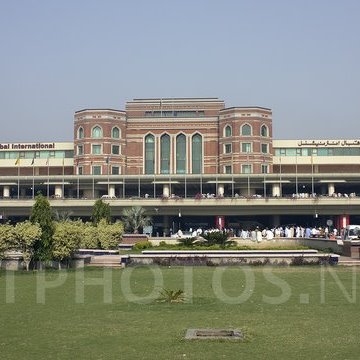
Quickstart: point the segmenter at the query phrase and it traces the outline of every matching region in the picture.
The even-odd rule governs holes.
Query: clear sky
[[[263,106],[273,109],[274,139],[360,138],[360,0],[350,0],[137,0],[0,0],[0,142],[33,141],[73,141],[73,112],[86,108],[107,108],[124,109],[126,101],[144,97],[218,97],[226,102],[226,106]]]

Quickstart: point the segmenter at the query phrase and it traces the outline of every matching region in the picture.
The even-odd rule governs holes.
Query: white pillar
[[[63,197],[62,186],[63,185],[55,185],[55,197],[63,198],[61,197]]]
[[[281,196],[280,191],[280,184],[278,183],[274,183],[272,186],[272,196],[275,197],[279,197]]]
[[[6,197],[10,197],[10,186],[4,186],[3,189],[3,195],[4,199]]]
[[[114,184],[110,184],[109,187],[109,194],[107,194],[111,197],[115,197],[115,186]]]
[[[223,197],[224,195],[224,184],[218,184],[218,196]]]
[[[328,186],[328,195],[331,196],[332,196],[333,193],[335,193],[335,187],[334,183],[329,183]]]
[[[170,195],[170,189],[168,184],[164,184],[163,187],[163,197],[169,197]]]

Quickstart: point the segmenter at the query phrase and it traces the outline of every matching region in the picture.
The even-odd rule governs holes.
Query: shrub
[[[154,247],[153,246],[149,241],[148,242],[147,240],[138,242],[134,245],[134,249],[138,250],[142,250],[150,248]]]
[[[165,289],[164,287],[160,293],[160,295],[158,299],[157,300],[158,302],[175,303],[183,303],[185,300],[185,296],[184,291],[180,289],[176,290]]]

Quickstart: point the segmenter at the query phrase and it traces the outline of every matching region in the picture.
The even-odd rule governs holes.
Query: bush
[[[211,231],[204,235],[203,236],[206,241],[206,245],[219,245],[223,247],[231,245],[231,242],[228,241],[228,234],[222,231]]]
[[[146,241],[141,241],[137,243],[134,245],[134,249],[138,250],[142,250],[152,248],[153,246],[150,241],[144,240]]]

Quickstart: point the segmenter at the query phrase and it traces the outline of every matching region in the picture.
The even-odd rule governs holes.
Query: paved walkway
[[[360,259],[353,258],[341,255],[339,261],[338,265],[351,266],[360,266]]]

